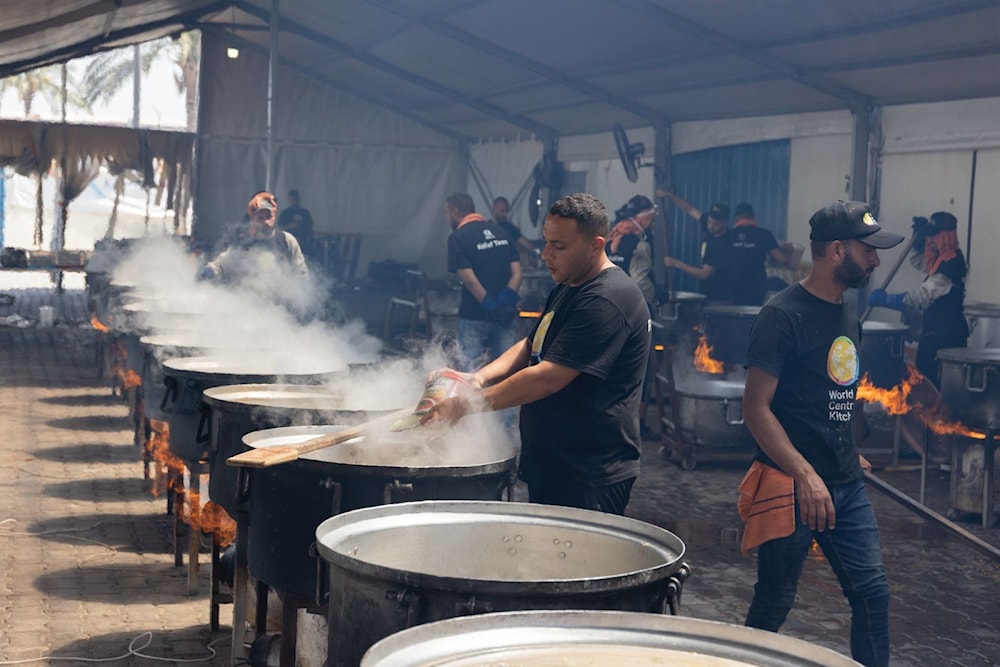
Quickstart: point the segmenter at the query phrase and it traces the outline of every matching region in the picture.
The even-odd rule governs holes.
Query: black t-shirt
[[[765,266],[765,260],[770,251],[778,247],[777,241],[771,232],[756,225],[745,225],[732,228],[725,235],[729,256],[729,263],[725,272],[729,285],[730,294],[734,305],[763,305],[767,290],[767,280]]]
[[[505,220],[501,221],[490,221],[504,230],[511,242],[515,244],[518,242],[522,235],[521,231],[509,220]]]
[[[635,283],[618,267],[606,269],[582,286],[557,285],[549,295],[543,314],[528,337],[532,347],[530,365],[545,361],[580,370],[580,374],[560,392],[521,407],[520,426],[522,443],[521,470],[523,478],[541,483],[555,481],[563,486],[590,488],[615,483],[639,475],[640,438],[638,417],[640,397],[650,346],[650,315],[645,300]]]
[[[472,220],[461,226],[450,234],[447,241],[448,253],[448,271],[454,273],[461,269],[470,268],[489,295],[495,297],[508,285],[511,274],[511,263],[520,260],[516,246],[502,229],[483,220]],[[474,320],[487,320],[491,317],[481,309],[479,303],[469,290],[463,285],[458,315],[461,319]]]
[[[700,282],[700,289],[706,296],[706,301],[723,302],[732,302],[732,296],[730,288],[731,282],[726,273],[731,270],[731,263],[728,257],[730,253],[730,247],[726,236],[716,236],[708,235],[703,245],[702,265],[712,266],[714,270],[712,275],[707,279]]]
[[[854,304],[832,304],[813,295],[796,283],[775,295],[761,310],[752,326],[747,355],[747,366],[758,368],[778,378],[778,384],[770,407],[794,446],[827,483],[841,483],[860,479],[862,474],[851,426],[851,422],[860,371],[858,349],[860,345],[861,329]],[[762,451],[758,451],[757,459],[774,467],[779,467]]]

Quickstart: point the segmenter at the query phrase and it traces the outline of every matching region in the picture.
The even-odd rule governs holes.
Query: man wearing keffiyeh
[[[869,298],[869,305],[889,308],[904,311],[908,308],[923,311],[923,322],[916,358],[917,369],[938,387],[940,380],[936,357],[938,349],[966,347],[969,334],[968,326],[963,314],[963,304],[965,293],[966,264],[957,238],[957,220],[951,213],[940,211],[927,218],[915,217],[913,227],[916,238],[911,251],[910,260],[914,267],[928,275],[916,289],[903,293],[888,294],[882,289],[873,291]]]

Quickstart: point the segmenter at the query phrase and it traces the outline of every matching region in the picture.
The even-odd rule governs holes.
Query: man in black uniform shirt
[[[315,255],[315,247],[314,224],[313,219],[309,210],[301,206],[300,194],[297,190],[293,189],[288,192],[290,205],[281,212],[277,222],[278,228],[291,233],[298,241],[304,255],[311,260]]]
[[[725,243],[728,247],[728,277],[733,304],[740,306],[755,306],[764,304],[767,290],[767,280],[765,262],[769,255],[778,265],[787,265],[791,256],[791,248],[789,244],[779,245],[771,232],[757,225],[753,208],[749,203],[743,202],[736,207],[734,214],[735,221],[734,227],[727,232]]]
[[[966,264],[958,242],[956,217],[949,213],[941,211],[933,214],[929,219],[921,217],[914,218],[915,241],[912,247],[910,260],[914,267],[926,273],[928,277],[915,289],[906,293],[887,294],[883,289],[874,290],[869,297],[869,305],[904,311],[908,308],[923,311],[922,326],[916,357],[916,368],[936,386],[940,386],[939,368],[936,357],[938,349],[967,347],[969,331],[963,311],[965,291]]]
[[[701,211],[689,202],[670,191],[658,189],[656,196],[668,198],[682,210],[699,222],[703,238],[700,251],[701,266],[690,265],[674,257],[663,257],[664,264],[671,268],[677,268],[700,281],[699,290],[705,294],[707,303],[732,303],[730,283],[725,274],[730,263],[727,258],[728,246],[725,241],[730,213],[729,205],[722,203],[716,203],[706,212]]]
[[[501,196],[495,199],[492,206],[492,218],[490,222],[499,226],[506,231],[511,242],[515,244],[518,250],[533,262],[528,267],[533,267],[537,258],[537,253],[535,247],[530,240],[523,236],[519,228],[512,223],[509,218],[510,212],[510,204],[506,197]]]
[[[463,285],[458,315],[457,335],[462,361],[462,370],[467,371],[497,357],[512,344],[516,336],[516,318],[522,274],[517,250],[503,229],[488,223],[484,217],[476,213],[472,198],[467,193],[457,193],[448,197],[445,204],[446,215],[453,230],[447,239],[448,257],[448,271],[457,274]]]
[[[887,665],[889,657],[888,605],[889,595],[875,515],[865,489],[862,469],[870,467],[857,451],[851,424],[860,372],[858,349],[861,331],[854,304],[843,301],[846,290],[865,286],[879,263],[877,249],[894,248],[904,237],[881,230],[865,203],[840,201],[815,213],[810,220],[813,266],[808,277],[778,293],[763,307],[752,326],[746,359],[747,372],[744,399],[744,419],[760,449],[740,488],[740,512],[746,523],[743,551],[759,546],[757,580],[746,620],[748,626],[777,632],[794,603],[798,581],[813,541],[818,543],[850,603],[852,615],[850,638],[852,658],[866,665]]]
[[[549,295],[542,314],[529,336],[518,342],[492,362],[470,375],[470,381],[483,390],[471,397],[458,397],[435,404],[423,421],[441,420],[451,424],[470,412],[521,406],[520,429],[522,443],[520,475],[528,482],[529,501],[624,514],[639,467],[640,443],[638,414],[641,388],[650,346],[650,316],[645,300],[635,283],[606,257],[605,241],[611,227],[606,208],[589,194],[573,194],[556,201],[544,220],[542,259],[557,285]]]

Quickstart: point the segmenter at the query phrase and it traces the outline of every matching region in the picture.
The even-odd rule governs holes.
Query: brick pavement
[[[126,654],[129,642],[144,632],[154,633],[146,653],[171,659],[205,657],[208,643],[217,641],[218,656],[201,664],[229,664],[228,627],[213,635],[208,628],[207,568],[202,568],[200,596],[186,595],[186,569],[173,567],[170,520],[163,500],[151,497],[131,436],[126,405],[110,396],[107,381],[98,377],[93,363],[96,334],[88,328],[81,294],[66,293],[55,329],[0,327],[0,523],[0,632],[0,662],[47,656],[105,658]],[[947,531],[920,518],[874,491],[892,590],[892,638],[895,666],[960,665],[974,667],[1000,664],[1000,564],[986,558]],[[687,472],[657,456],[657,442],[646,442],[643,474],[635,489],[628,514],[675,531],[688,545],[687,561],[695,570],[684,589],[683,614],[739,624],[749,600],[756,561],[739,556],[740,522],[735,512],[736,486],[744,471],[743,463],[704,463]],[[797,602],[782,632],[846,653],[849,612],[835,579],[817,552],[807,566]],[[933,507],[943,514],[947,500],[947,474],[930,475],[929,497]],[[21,294],[12,309],[30,317],[47,293]],[[912,494],[918,473],[898,472],[883,475]],[[1000,546],[1000,528],[982,529],[970,521],[962,526]],[[148,660],[133,656],[113,664],[151,664]],[[230,606],[222,607],[223,624],[230,622]]]

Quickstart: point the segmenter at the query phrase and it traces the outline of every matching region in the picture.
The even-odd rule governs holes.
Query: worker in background
[[[513,224],[509,218],[510,212],[510,204],[506,197],[501,196],[495,199],[492,206],[492,218],[490,222],[503,228],[510,239],[516,246],[520,253],[522,263],[525,268],[534,268],[538,262],[539,252],[533,243],[523,235],[519,228]]]
[[[707,212],[703,212],[690,203],[668,190],[658,190],[655,196],[668,198],[679,208],[699,222],[702,232],[702,239],[699,256],[701,262],[699,266],[690,265],[674,257],[664,257],[664,264],[669,268],[676,268],[700,281],[699,291],[706,295],[706,302],[720,304],[733,302],[730,292],[730,283],[724,276],[724,269],[730,264],[725,258],[728,247],[723,241],[728,228],[730,210],[728,205],[720,202],[713,205]]]
[[[936,356],[939,349],[967,347],[969,332],[968,325],[963,313],[967,267],[957,239],[957,220],[950,212],[938,211],[928,218],[913,217],[914,240],[910,257],[911,265],[926,274],[925,280],[912,291],[889,294],[883,289],[876,289],[869,295],[869,306],[894,309],[903,312],[908,308],[923,312],[922,327],[916,357],[917,370],[937,386],[940,387],[940,375]]]

